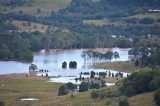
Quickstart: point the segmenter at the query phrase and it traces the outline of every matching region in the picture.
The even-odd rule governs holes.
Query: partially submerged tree
[[[62,68],[67,68],[67,62],[65,60],[62,64]]]

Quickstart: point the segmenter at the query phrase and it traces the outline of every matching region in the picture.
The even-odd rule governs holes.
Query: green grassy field
[[[153,101],[154,97],[153,98],[154,93],[152,92],[148,93],[146,93],[134,96],[129,99],[130,106],[156,106],[154,100]]]
[[[25,6],[17,7],[13,9],[12,10],[9,6],[8,8],[6,7],[7,12],[19,12],[21,10],[25,13],[32,15],[41,15],[42,16],[51,14],[49,13],[53,11],[58,11],[58,10],[63,8],[67,6],[71,1],[72,0],[34,0],[31,6]],[[38,14],[37,11],[38,8],[40,8],[41,12]]]
[[[83,24],[93,24],[98,26],[109,25],[113,25],[117,26],[125,24],[124,23],[124,22],[120,20],[112,22],[106,19],[102,19],[104,20],[83,20]]]
[[[83,20],[83,23],[86,24],[94,24],[99,26],[106,25],[110,22],[107,20]]]
[[[50,106],[67,106],[65,105],[74,106],[118,106],[119,99],[122,97],[113,97],[101,99],[99,98],[95,100],[90,98],[90,91],[82,93],[74,93],[74,98],[71,98],[70,94],[69,94],[65,96],[57,96],[58,88],[63,84],[57,83],[53,83],[42,81],[27,80],[3,79],[1,77],[0,82],[0,101],[4,101],[6,106]],[[144,103],[145,105],[146,106],[156,106],[154,105],[153,96],[153,92],[149,93],[147,93],[139,95],[134,96],[130,98],[129,97],[129,102],[131,105],[132,106],[143,106]],[[37,101],[20,101],[20,98],[24,98],[27,97],[34,97],[40,99]],[[113,87],[107,87],[101,88],[101,90],[103,89],[112,91],[116,90],[115,86],[111,86]]]
[[[110,21],[106,19],[101,19],[103,20],[83,20],[83,23],[86,24],[93,24],[98,26],[109,25],[113,25],[118,26],[127,24],[129,23],[124,22],[126,21],[120,20],[112,22],[110,22]],[[140,14],[127,17],[124,17],[124,19],[127,18],[140,18],[138,19],[146,18],[159,19],[160,18],[160,14],[158,13],[146,13],[144,14]],[[160,25],[158,23],[155,24]],[[132,23],[131,25],[133,25]]]
[[[37,31],[45,33],[47,31],[48,27],[49,26],[38,23],[30,22],[30,26],[27,25],[28,22],[26,21],[12,20],[12,24],[16,26],[20,31],[30,32],[34,32]],[[26,23],[25,24],[25,25],[22,24]]]
[[[60,85],[62,85],[63,84],[56,83],[52,83],[41,81],[31,81],[19,80],[15,80],[7,79],[9,80],[4,79],[0,79],[0,101],[4,101],[6,106],[12,106],[10,105],[19,106],[23,106],[27,105],[36,104],[36,101],[32,102],[20,101],[19,99],[23,97],[35,97],[40,99],[39,102],[47,100],[48,98],[57,96],[57,91]]]
[[[94,67],[96,68],[100,68],[101,70],[101,68],[106,69],[111,69],[120,71],[124,72],[128,72],[132,73],[136,71],[142,70],[142,68],[136,67],[134,66],[134,62],[129,61],[127,62],[116,62],[108,63],[110,62],[96,64]],[[146,67],[145,69],[144,67],[144,70],[148,70],[150,69]]]
[[[140,14],[127,17],[130,18],[137,18],[141,19],[144,18],[148,18],[159,19],[160,17],[160,13],[147,13],[145,14]]]

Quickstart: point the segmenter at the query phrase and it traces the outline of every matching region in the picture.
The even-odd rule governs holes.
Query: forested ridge
[[[0,43],[1,44],[0,48],[2,56],[0,56],[6,59],[6,60],[10,58],[15,58],[31,60],[32,56],[30,52],[33,51],[37,51],[41,49],[62,48],[92,48],[103,47],[101,48],[110,47],[120,47],[122,48],[133,47],[138,40],[147,36],[151,37],[157,37],[159,40],[160,28],[160,20],[158,17],[160,13],[149,12],[148,9],[159,9],[160,1],[158,0],[140,0],[142,1],[134,0],[135,1],[129,0],[99,0],[95,1],[91,0],[72,0],[68,6],[56,12],[52,11],[48,16],[44,16],[40,15],[42,11],[41,8],[37,8],[37,15],[33,15],[27,14],[21,10],[18,12],[0,12],[0,28],[1,38],[3,38]],[[21,30],[13,24],[13,20],[23,21],[22,26],[32,29],[31,24],[34,23],[39,23],[43,25],[49,26],[45,33],[39,32],[41,31],[28,32]],[[14,8],[22,6],[32,6],[31,4],[36,1],[32,0],[27,1],[25,0],[11,0],[4,1],[4,0],[0,2],[2,7],[10,8]],[[93,23],[83,23],[92,20],[96,23],[98,19],[107,22],[101,25],[97,25]],[[24,42],[27,42],[26,46],[22,48],[18,46],[14,47],[10,47],[11,43],[6,43],[12,41],[14,45],[23,45]],[[12,56],[4,56],[4,50],[7,50],[11,52]],[[144,13],[148,15],[153,17],[142,17]],[[17,55],[17,49],[22,52]],[[9,39],[12,34],[13,40]],[[22,53],[27,53],[28,57]],[[141,15],[137,18],[136,15]],[[37,28],[35,24],[35,29]]]

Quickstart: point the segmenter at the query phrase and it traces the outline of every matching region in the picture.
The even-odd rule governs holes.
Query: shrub
[[[129,106],[128,100],[127,97],[121,97],[119,101],[119,106]]]
[[[0,106],[5,106],[5,102],[4,101],[0,101]]]
[[[75,61],[71,61],[69,64],[69,68],[77,68],[77,62]]]
[[[135,93],[135,89],[131,86],[129,86],[125,89],[124,94],[127,96],[133,96]]]
[[[63,62],[62,64],[62,68],[67,68],[67,62]]]
[[[137,60],[136,59],[135,64],[136,67],[139,66],[139,61]]]
[[[79,92],[84,92],[88,90],[88,84],[89,83],[83,82],[79,85]]]
[[[75,96],[72,92],[71,97],[71,98],[75,98]]]
[[[157,90],[160,86],[158,85],[160,85],[158,80],[153,80],[149,82],[148,87],[150,91],[152,91]]]
[[[91,72],[90,78],[94,78],[95,77],[95,73],[96,72],[92,71]]]
[[[59,96],[60,96],[68,94],[68,92],[65,86],[63,85],[59,88],[58,95]]]
[[[92,91],[91,94],[91,98],[93,98],[97,99],[99,97],[98,92],[94,91]]]
[[[154,95],[154,101],[156,102],[157,106],[160,106],[160,89],[156,91]]]
[[[72,84],[74,83],[69,82],[66,84],[66,88],[69,90],[74,91],[72,90],[77,89],[77,85]]]

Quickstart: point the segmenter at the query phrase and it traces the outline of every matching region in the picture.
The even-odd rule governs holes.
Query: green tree
[[[90,78],[94,78],[95,77],[95,73],[96,72],[92,71],[91,72]]]
[[[160,80],[156,79],[158,80],[155,79],[153,80],[152,80],[148,83],[148,87],[150,91],[153,91],[158,89],[159,87],[160,89]]]
[[[124,91],[124,94],[127,96],[131,96],[135,95],[135,90],[132,86],[128,86]]]
[[[34,38],[30,40],[31,48],[32,51],[38,51],[40,48],[40,44],[41,46],[40,40],[38,38]]]
[[[67,62],[65,60],[62,64],[62,68],[67,68]]]
[[[77,89],[77,86],[70,82],[69,81],[66,85],[66,88],[72,91],[75,89]]]
[[[88,83],[86,82],[81,82],[81,84],[79,86],[79,92],[83,92],[87,91],[89,87],[88,88]]]
[[[42,49],[43,48],[47,50],[50,48],[50,41],[47,37],[43,37],[41,40]]]
[[[156,102],[157,106],[160,106],[160,89],[156,91],[154,95],[154,101]]]
[[[58,95],[58,96],[67,95],[68,93],[67,88],[63,85],[59,88]]]

